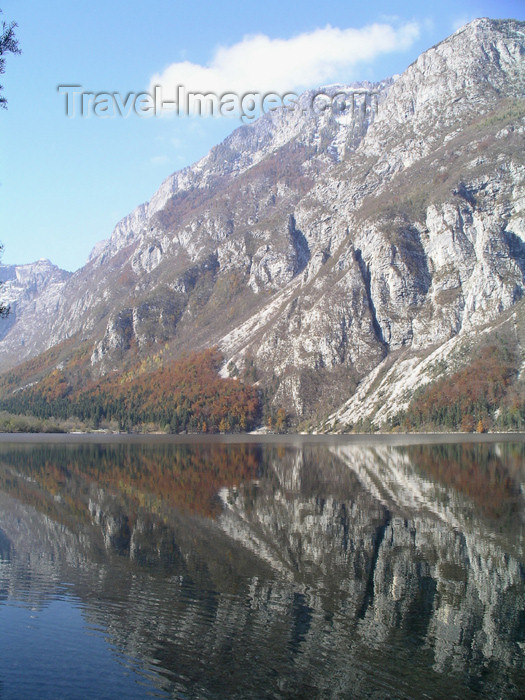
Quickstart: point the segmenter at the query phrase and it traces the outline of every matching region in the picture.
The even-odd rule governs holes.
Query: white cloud
[[[169,158],[165,155],[161,155],[157,156],[153,156],[150,160],[151,164],[156,165],[162,165],[166,164],[169,160]]]
[[[353,28],[341,29],[330,26],[287,39],[272,39],[262,34],[246,36],[235,45],[218,47],[208,65],[197,64],[186,60],[171,64],[162,72],[152,76],[149,90],[153,92],[155,85],[161,85],[163,100],[176,99],[176,87],[180,85],[188,92],[213,93],[220,96],[225,93],[243,94],[247,92],[283,94],[325,84],[344,74],[352,81],[352,70],[358,63],[372,61],[381,54],[408,49],[419,36],[420,26],[414,21],[395,28],[387,23],[369,25],[359,29]]]

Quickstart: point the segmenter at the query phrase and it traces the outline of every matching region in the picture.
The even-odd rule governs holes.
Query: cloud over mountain
[[[329,26],[286,39],[273,39],[263,34],[249,35],[236,44],[218,47],[208,64],[202,65],[188,61],[176,62],[170,65],[161,72],[153,75],[150,82],[150,91],[160,84],[164,99],[175,99],[178,84],[184,87],[187,92],[213,93],[219,95],[226,93],[267,92],[284,93],[318,85],[335,80],[342,74],[348,77],[358,63],[374,60],[379,54],[408,49],[419,36],[420,28],[416,21],[395,27],[387,23],[369,25],[362,28],[349,28],[343,29]]]

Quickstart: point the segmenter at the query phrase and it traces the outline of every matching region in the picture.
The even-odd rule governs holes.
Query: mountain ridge
[[[367,417],[379,425],[407,406],[412,396],[402,399],[404,361],[415,371],[413,390],[438,376],[425,359],[437,350],[475,333],[475,329],[495,322],[520,300],[525,290],[525,165],[523,141],[525,130],[525,23],[514,20],[475,20],[420,56],[401,76],[374,84],[358,84],[377,92],[377,104],[365,97],[356,110],[302,114],[315,93],[311,90],[300,97],[302,110],[269,112],[251,125],[240,127],[197,163],[167,178],[152,199],[119,222],[107,242],[96,246],[85,266],[68,278],[56,311],[42,319],[30,355],[74,336],[91,345],[90,370],[95,377],[162,348],[166,358],[215,345],[224,353],[223,376],[242,375],[253,366],[252,377],[276,406],[283,406],[301,423],[347,426]],[[0,357],[6,365],[21,358],[15,323],[0,342]],[[399,376],[379,394],[373,382],[399,367]],[[413,357],[422,356],[416,371]]]

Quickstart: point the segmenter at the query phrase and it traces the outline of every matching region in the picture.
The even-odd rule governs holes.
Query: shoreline
[[[515,442],[525,442],[525,432],[485,433],[407,433],[309,434],[297,433],[275,434],[268,433],[262,434],[243,433],[227,434],[205,434],[201,433],[178,435],[179,434],[139,433],[91,433],[0,433],[0,444],[14,443],[21,444],[53,443],[64,444],[142,444],[186,444],[190,443],[255,444],[280,444],[286,446],[325,445],[386,445],[399,446],[407,445]]]

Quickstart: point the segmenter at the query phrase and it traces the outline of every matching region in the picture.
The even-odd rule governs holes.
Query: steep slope
[[[306,262],[307,254],[302,234],[295,230],[290,217],[297,202],[313,185],[316,178],[347,151],[355,147],[374,115],[374,105],[370,99],[351,115],[326,112],[306,122],[302,110],[308,110],[313,93],[303,95],[300,110],[268,113],[253,126],[242,126],[198,163],[168,178],[149,203],[142,205],[118,224],[108,242],[96,247],[85,267],[73,275],[61,299],[59,309],[40,318],[46,339],[40,342],[39,351],[77,334],[83,339],[103,337],[93,355],[93,363],[106,372],[130,346],[125,338],[132,338],[141,347],[164,341],[177,333],[180,320],[188,321],[178,333],[187,343],[188,335],[195,335],[194,317],[215,290],[214,302],[208,310],[208,317],[217,318],[216,306],[228,303],[232,294],[230,278],[248,273],[248,289],[237,293],[235,317],[246,317],[253,306],[251,296],[283,287]],[[224,332],[223,318],[215,330],[215,339],[207,330],[200,339],[201,345],[209,345]],[[228,325],[233,326],[236,319],[232,317]]]
[[[312,111],[313,92],[302,95],[300,109],[271,112],[252,125],[241,127],[197,164],[168,178],[151,200],[118,224],[107,243],[96,247],[88,263],[68,280],[56,311],[43,317],[30,354],[73,336],[92,345],[91,372],[97,375],[164,347],[167,356],[217,343],[226,358],[223,373],[255,378],[273,400],[303,421],[326,417],[345,425],[369,417],[381,423],[410,402],[404,368],[411,367],[411,389],[431,378],[423,366],[427,357],[484,324],[494,323],[523,296],[525,265],[525,148],[525,23],[483,19],[474,21],[428,51],[394,81],[349,86],[366,92],[355,109]],[[391,379],[377,391],[382,376],[389,371]]]
[[[0,290],[0,296],[10,307],[10,315],[0,325],[0,367],[5,368],[18,363],[22,359],[39,353],[48,341],[41,323],[43,319],[47,320],[57,311],[64,288],[72,274],[59,268],[45,258],[32,264],[22,265],[0,265],[0,279],[2,283]]]
[[[306,392],[314,369],[351,365],[361,377],[384,357],[382,368],[416,351],[425,353],[454,336],[496,318],[523,295],[524,247],[524,78],[525,72],[523,23],[476,21],[421,57],[391,87],[367,133],[355,152],[328,173],[301,202],[294,213],[297,226],[304,232],[311,250],[318,249],[320,261],[306,268],[299,292],[266,319],[264,332],[253,349],[256,362],[285,377],[278,391],[279,401],[292,396],[295,410],[304,415],[311,399]],[[389,404],[387,396],[368,391],[366,404],[357,400],[346,410],[345,423],[353,422],[356,410],[361,417]],[[235,342],[242,333],[227,339],[225,346],[235,358],[245,350]],[[393,389],[402,388],[405,380],[401,372]]]

